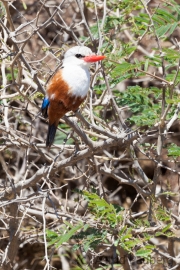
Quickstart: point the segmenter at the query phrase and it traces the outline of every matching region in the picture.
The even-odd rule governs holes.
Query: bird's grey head
[[[73,47],[68,50],[67,51],[64,56],[63,64],[79,65],[80,66],[87,67],[91,64],[86,62],[82,59],[86,56],[89,56],[94,54],[91,50],[91,49],[85,46],[76,46],[74,47]]]

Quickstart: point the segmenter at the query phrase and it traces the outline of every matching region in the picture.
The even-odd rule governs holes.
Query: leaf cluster
[[[111,245],[110,239],[114,238],[114,246],[117,247],[119,246],[134,256],[140,257],[149,260],[152,258],[150,256],[156,246],[148,244],[150,239],[151,239],[152,235],[151,231],[146,232],[146,229],[150,228],[150,224],[146,219],[142,218],[135,219],[130,220],[129,224],[125,224],[125,214],[124,209],[116,205],[109,203],[95,193],[84,191],[81,192],[88,202],[88,210],[87,214],[91,214],[89,220],[72,223],[65,221],[58,231],[56,232],[49,230],[46,231],[49,246],[55,245],[57,248],[63,244],[70,242],[77,242],[73,246],[74,251],[82,248],[86,253],[89,249],[93,250],[97,250],[98,246],[105,244],[107,245]],[[171,218],[169,212],[158,205],[155,214],[157,219],[162,222],[166,222],[165,226],[164,226],[156,232],[156,236],[162,236],[162,235],[171,237],[173,235],[169,230],[171,226]],[[136,230],[140,229],[141,233],[137,236]]]

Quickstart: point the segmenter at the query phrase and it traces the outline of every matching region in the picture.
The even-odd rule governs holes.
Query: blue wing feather
[[[48,98],[46,97],[44,97],[41,108],[42,115],[46,118],[48,117],[47,111],[50,103]]]

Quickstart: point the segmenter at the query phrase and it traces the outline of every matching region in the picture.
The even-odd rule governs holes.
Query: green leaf
[[[65,242],[67,242],[77,231],[83,227],[83,224],[81,223],[74,227],[66,233],[64,235],[60,236],[60,239],[56,245],[56,247],[58,247]]]
[[[179,22],[174,22],[176,23],[172,24],[168,34],[171,35],[177,27],[179,24]]]
[[[126,239],[128,239],[132,237],[132,234],[127,234],[121,237],[122,242],[123,241]]]
[[[156,211],[156,215],[157,219],[164,222],[169,222],[167,223],[171,222],[171,219],[170,214],[165,210],[167,209],[163,209],[161,205],[158,205],[158,209]]]
[[[75,246],[74,244],[72,248],[73,250],[74,251],[75,251],[79,249],[80,247],[80,245],[79,244],[75,244]]]
[[[170,144],[172,145],[169,145],[167,149],[168,149],[168,156],[173,156],[175,157],[178,156],[176,157],[180,156],[180,147],[175,144]]]
[[[125,73],[133,70],[137,68],[141,65],[140,63],[136,64],[132,64],[127,62],[122,62],[124,63],[119,64],[114,68],[113,72],[113,76],[118,76],[119,74],[119,76]]]
[[[139,242],[140,244],[140,240],[132,239],[134,240],[125,241],[125,245],[129,248],[127,249],[135,247],[138,243]]]
[[[145,247],[148,249],[154,249],[155,247],[155,245],[146,245]]]
[[[142,257],[146,257],[150,255],[152,253],[152,249],[149,249],[145,247],[146,248],[142,248],[140,249],[136,252],[136,256]]]
[[[162,232],[156,232],[155,235],[156,237],[161,236],[162,236]]]
[[[148,69],[149,63],[149,59],[146,59],[144,66],[144,70],[147,71]]]
[[[55,244],[58,240],[59,242],[59,239],[62,237],[59,236],[53,239],[49,242],[48,243],[48,247]]]
[[[164,233],[168,230],[170,229],[168,228],[170,228],[172,224],[170,222],[167,226],[162,229],[163,234]]]
[[[27,10],[27,6],[25,2],[22,0],[21,0],[23,5],[23,7],[26,11]]]
[[[58,236],[59,235],[55,232],[47,229],[46,232],[47,237],[50,238],[57,238]]]
[[[171,27],[171,24],[166,24],[168,25],[162,26],[158,29],[156,31],[158,37],[161,37],[165,35]]]
[[[89,224],[85,224],[84,228],[82,229],[85,231],[91,226]]]
[[[154,14],[153,19],[158,18],[165,22],[171,23],[172,22],[177,21],[176,15],[175,17],[172,13],[171,15],[171,11],[163,9],[158,8],[155,15]]]

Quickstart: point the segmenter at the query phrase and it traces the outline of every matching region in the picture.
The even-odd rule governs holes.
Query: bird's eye
[[[80,54],[76,54],[75,57],[79,58],[83,58],[84,56]]]

